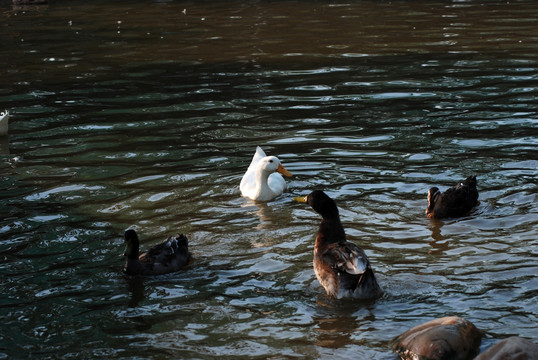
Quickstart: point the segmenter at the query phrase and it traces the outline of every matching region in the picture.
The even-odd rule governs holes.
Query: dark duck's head
[[[316,240],[316,246],[323,246],[331,243],[342,242],[346,242],[346,237],[344,229],[341,223],[337,206],[334,200],[330,198],[327,194],[320,190],[315,190],[308,195],[304,197],[293,198],[295,201],[309,204],[316,212],[322,216],[322,220],[319,228]]]
[[[440,190],[436,187],[431,187],[428,192],[427,199],[428,204],[426,210],[426,214],[428,214],[432,213],[438,200],[439,200],[441,194]]]
[[[125,242],[126,246],[125,251],[123,255],[128,257],[129,258],[134,259],[138,259],[139,253],[139,239],[134,229],[130,229],[125,232],[124,238],[125,236]]]
[[[339,219],[339,212],[335,201],[322,191],[320,190],[315,190],[308,195],[304,197],[293,198],[298,202],[307,203],[319,214],[326,220]]]

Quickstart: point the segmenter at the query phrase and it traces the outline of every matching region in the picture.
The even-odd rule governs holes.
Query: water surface
[[[328,358],[395,359],[389,340],[413,326],[436,317],[458,314],[485,331],[482,348],[513,334],[536,340],[537,249],[538,85],[538,5],[531,1],[394,1],[313,1],[210,1],[185,2],[163,1],[55,1],[44,7],[18,7],[1,4],[0,107],[11,110],[10,135],[0,141],[0,252],[3,277],[0,287],[0,356],[7,358]],[[328,299],[311,269],[313,242],[320,217],[309,208],[290,199],[320,188],[337,200],[348,237],[364,248],[386,293],[379,301],[363,303]],[[187,234],[196,261],[183,272],[149,279],[128,280],[121,275],[124,229],[137,228],[144,249],[179,231]],[[292,173],[288,192],[265,205],[242,198],[237,187],[257,145],[279,158]],[[471,174],[477,174],[481,203],[468,217],[432,222],[424,214],[428,187],[450,187]]]

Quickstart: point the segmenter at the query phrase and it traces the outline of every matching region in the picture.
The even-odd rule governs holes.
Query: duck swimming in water
[[[258,146],[250,164],[240,183],[240,189],[242,196],[259,201],[270,201],[283,193],[287,187],[286,183],[282,175],[289,177],[293,175],[282,166],[279,159],[274,156],[266,156],[265,152]]]
[[[126,247],[124,255],[128,258],[122,272],[128,275],[160,275],[178,271],[188,263],[191,257],[188,248],[188,240],[186,236],[181,234],[176,237],[170,237],[162,243],[151,248],[146,252],[139,255],[139,240],[135,230],[130,229],[125,232],[125,239]]]
[[[452,218],[464,216],[470,212],[472,208],[478,204],[478,196],[476,176],[469,176],[465,181],[454,186],[448,189],[442,194],[436,186],[429,189],[427,198],[428,204],[426,211],[428,218],[434,218],[438,219],[443,218]]]
[[[321,285],[325,288],[327,294],[339,298],[347,297],[359,299],[376,299],[382,295],[383,291],[378,284],[365,252],[355,244],[346,240],[345,232],[340,220],[339,213],[336,203],[322,191],[316,190],[304,197],[293,198],[296,201],[309,204],[316,212],[322,216],[322,220],[318,230],[315,242],[313,263],[316,276]]]

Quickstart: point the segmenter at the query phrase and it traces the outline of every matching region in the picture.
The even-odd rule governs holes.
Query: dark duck
[[[316,190],[304,197],[293,198],[296,201],[309,204],[316,212],[322,216],[322,220],[318,230],[315,242],[313,264],[315,273],[318,280],[325,289],[328,295],[338,298],[373,299],[379,298],[384,292],[378,284],[365,252],[355,244],[346,240],[345,232],[339,216],[339,212],[335,201],[322,191]]]
[[[453,218],[467,215],[478,203],[478,196],[476,176],[469,176],[466,180],[448,189],[443,193],[440,192],[439,188],[435,187],[430,188],[428,192],[428,204],[426,211],[428,218],[434,218],[438,219],[443,218]]]
[[[125,232],[125,239],[126,247],[124,256],[128,257],[123,269],[123,272],[128,275],[160,275],[178,271],[188,263],[191,257],[188,248],[188,240],[186,236],[181,234],[176,237],[170,237],[162,243],[151,248],[146,252],[139,255],[139,239],[135,230],[130,229]]]

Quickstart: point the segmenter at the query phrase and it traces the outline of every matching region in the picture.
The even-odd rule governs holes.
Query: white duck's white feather
[[[5,112],[1,112],[0,115],[0,136],[3,136],[8,134],[8,126],[9,116],[9,112],[6,110]]]
[[[255,184],[255,173],[256,167],[262,158],[266,157],[265,152],[257,145],[256,151],[247,170],[242,179],[240,184],[240,188],[243,193],[243,188],[247,188]]]
[[[258,146],[250,164],[240,183],[240,190],[242,195],[253,200],[264,201],[269,201],[282,194],[287,188],[286,182],[281,174],[276,172],[280,163],[279,159],[274,156],[267,156],[263,150]]]

